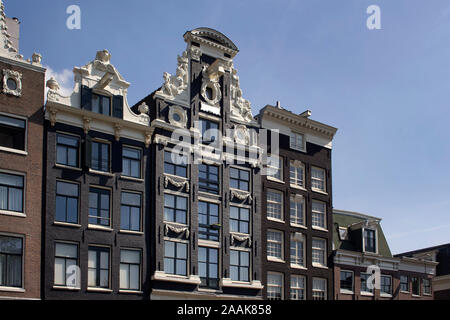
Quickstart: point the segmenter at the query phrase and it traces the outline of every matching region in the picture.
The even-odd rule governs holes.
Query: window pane
[[[57,243],[55,245],[55,252],[56,256],[60,257],[73,258],[77,258],[78,254],[78,246],[73,244]]]
[[[139,264],[140,262],[140,251],[132,250],[121,250],[121,263],[130,263]]]

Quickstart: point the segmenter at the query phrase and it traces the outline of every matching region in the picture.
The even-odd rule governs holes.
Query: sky
[[[338,209],[356,211],[382,218],[382,226],[393,254],[450,242],[450,106],[450,2],[446,0],[425,1],[421,0],[277,0],[153,1],[131,0],[126,1],[106,0],[4,0],[6,15],[21,19],[20,51],[27,59],[34,52],[41,53],[49,76],[54,75],[69,92],[73,82],[72,67],[82,66],[94,59],[97,50],[108,49],[112,56],[111,61],[130,85],[127,102],[132,105],[162,85],[162,72],[176,73],[176,56],[185,50],[184,33],[198,27],[210,27],[227,35],[241,51],[234,59],[244,96],[251,102],[254,115],[267,104],[274,104],[278,99],[285,108],[298,114],[310,108],[313,119],[338,128],[333,144],[333,206]],[[66,27],[67,7],[75,4],[81,8],[81,30],[70,30]],[[381,29],[368,30],[366,22],[370,15],[366,11],[370,5],[379,5]]]

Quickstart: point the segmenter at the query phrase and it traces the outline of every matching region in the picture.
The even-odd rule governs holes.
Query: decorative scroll
[[[231,198],[235,198],[234,197],[242,201],[248,200],[251,204],[252,199],[251,194],[247,192],[240,191],[233,189],[231,189]]]
[[[250,235],[239,235],[232,233],[231,234],[231,245],[233,245],[236,241],[241,242],[247,241],[249,247],[250,247],[252,243]]]
[[[169,231],[173,232],[177,234],[181,234],[184,233],[186,239],[189,238],[189,232],[188,227],[176,227],[172,225],[166,224],[165,225],[165,235],[166,233],[166,236]]]
[[[165,176],[165,188],[167,188],[169,183],[178,188],[186,187],[186,192],[189,192],[189,184],[188,180],[177,180],[167,176]]]

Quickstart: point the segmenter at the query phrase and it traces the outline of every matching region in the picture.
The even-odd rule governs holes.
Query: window
[[[164,194],[164,220],[170,222],[174,222],[183,224],[187,224],[187,198],[185,197],[169,194]]]
[[[278,273],[273,273],[269,272],[267,275],[267,299],[270,300],[282,300],[283,298],[283,275]]]
[[[3,115],[0,115],[0,146],[2,147],[24,151],[25,151],[26,137],[26,121],[21,119],[11,117]]]
[[[125,192],[121,192],[121,230],[140,231],[141,229],[141,194]]]
[[[348,291],[353,292],[353,272],[349,271],[344,271],[344,270],[340,272],[340,290],[343,291]]]
[[[57,136],[57,146],[56,163],[59,164],[72,167],[79,167],[79,145],[80,139],[77,137],[69,135],[58,133]]]
[[[426,295],[431,295],[431,283],[430,279],[424,279],[422,280],[423,282],[423,293]]]
[[[23,239],[18,237],[14,237],[0,236],[0,286],[11,287],[15,287],[22,288],[22,275],[23,243]]]
[[[188,160],[186,156],[182,155],[176,154],[170,151],[165,151],[164,154],[164,171],[165,173],[174,175],[182,177],[187,177],[187,166]]]
[[[249,186],[250,176],[249,171],[234,168],[230,168],[230,187],[236,189],[247,191],[249,191]]]
[[[91,168],[98,171],[109,172],[110,170],[110,145],[107,143],[102,143],[97,141],[93,141],[91,145]]]
[[[313,200],[312,203],[312,226],[314,227],[318,227],[324,229],[326,229],[326,205],[324,202]]]
[[[296,225],[300,225],[304,226],[305,224],[305,213],[304,200],[303,196],[297,195],[293,195],[290,199],[290,223]]]
[[[90,224],[104,226],[110,226],[110,191],[108,190],[95,188],[91,187],[89,195],[89,212],[88,223]]]
[[[325,183],[325,170],[320,168],[315,167],[311,167],[311,180],[312,190],[315,191],[319,191],[326,192]]]
[[[127,290],[140,290],[141,266],[141,251],[137,250],[120,250],[120,289]]]
[[[136,178],[141,178],[141,150],[133,148],[125,147],[123,147],[122,162],[122,167],[123,175]]]
[[[207,144],[213,143],[214,142],[218,140],[219,128],[219,124],[208,120],[202,119],[200,119],[200,128],[202,143]]]
[[[290,300],[305,300],[305,278],[302,276],[291,275]]]
[[[312,292],[313,296],[313,300],[327,300],[327,293],[326,295],[327,290],[327,286],[326,279],[318,278],[313,278],[313,288]]]
[[[415,277],[413,277],[411,278],[412,288],[412,294],[415,295],[419,296],[420,294],[420,285],[419,278]]]
[[[235,232],[249,234],[250,214],[250,209],[246,208],[231,206],[230,207],[230,230],[231,232]]]
[[[24,191],[24,176],[20,175],[16,175],[4,173],[0,172],[0,210],[10,211],[15,212],[23,213]]]
[[[400,290],[405,292],[409,292],[409,286],[408,277],[403,275],[402,275],[400,277]]]
[[[79,193],[79,185],[77,184],[57,181],[56,186],[56,206],[55,221],[69,223],[78,224]]]
[[[164,272],[168,274],[173,274],[177,275],[186,276],[187,274],[187,243],[178,242],[170,241],[165,241],[164,266]]]
[[[273,231],[269,230],[267,233],[267,253],[268,257],[272,257],[283,260],[283,233],[279,231]]]
[[[303,266],[305,265],[304,261],[305,253],[304,236],[300,233],[293,233],[291,234],[290,249],[290,263],[299,266]]]
[[[109,288],[109,284],[110,262],[110,252],[109,248],[89,246],[88,257],[88,287]]]
[[[200,286],[215,289],[217,289],[219,285],[218,266],[218,249],[215,248],[199,247],[198,256],[198,262],[199,274],[201,281]]]
[[[368,284],[368,282],[367,282],[371,275],[366,273],[361,273],[360,277],[361,279],[361,292],[372,293],[373,293],[373,286],[374,284],[372,282],[372,289],[369,289]],[[373,282],[374,278],[372,281]]]
[[[54,284],[58,286],[68,286],[75,287],[79,288],[80,284],[75,282],[76,283],[69,283],[70,279],[68,279],[68,275],[70,275],[74,272],[69,268],[74,266],[78,266],[78,244],[60,243],[55,243],[55,255],[54,278]]]
[[[238,281],[249,282],[250,258],[250,253],[247,251],[234,250],[230,250],[230,278],[234,281]]]
[[[267,158],[268,162],[267,167],[268,171],[267,173],[268,177],[271,177],[278,180],[283,180],[283,160],[280,156],[271,155],[271,156]]]
[[[391,295],[392,293],[392,278],[391,276],[381,275],[380,282],[380,293],[383,294]]]
[[[375,253],[376,251],[375,232],[375,230],[368,229],[364,229],[364,251],[366,252],[370,252]]]
[[[110,97],[105,96],[93,93],[92,94],[92,111],[98,113],[109,116],[111,113],[111,101]]]
[[[326,267],[326,240],[322,239],[314,238],[312,240],[312,261],[313,265],[318,266]]]
[[[305,146],[304,135],[302,134],[295,133],[291,133],[290,138],[290,148],[293,149],[301,151],[303,151],[305,150]]]
[[[268,190],[267,193],[267,217],[270,218],[278,220],[283,220],[283,203],[282,199],[283,195],[282,193],[274,190]]]
[[[295,186],[304,187],[304,168],[303,164],[302,164],[297,161],[291,161],[290,164],[290,184]]]
[[[211,193],[215,194],[219,194],[219,174],[218,176],[219,169],[217,166],[202,164],[201,164],[197,167],[199,167],[199,190],[202,191]]]
[[[199,239],[210,240],[215,241],[219,241],[219,206],[216,204],[207,202],[199,201],[198,204],[198,214],[199,228],[198,235]]]

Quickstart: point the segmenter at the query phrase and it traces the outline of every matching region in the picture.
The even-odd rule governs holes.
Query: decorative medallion
[[[171,106],[170,106],[168,118],[170,124],[183,128],[185,128],[187,124],[187,115],[186,110],[179,106],[173,105]]]
[[[7,69],[3,69],[3,93],[9,94],[11,95],[18,96],[18,97],[22,95],[22,74],[16,71],[11,70]]]

